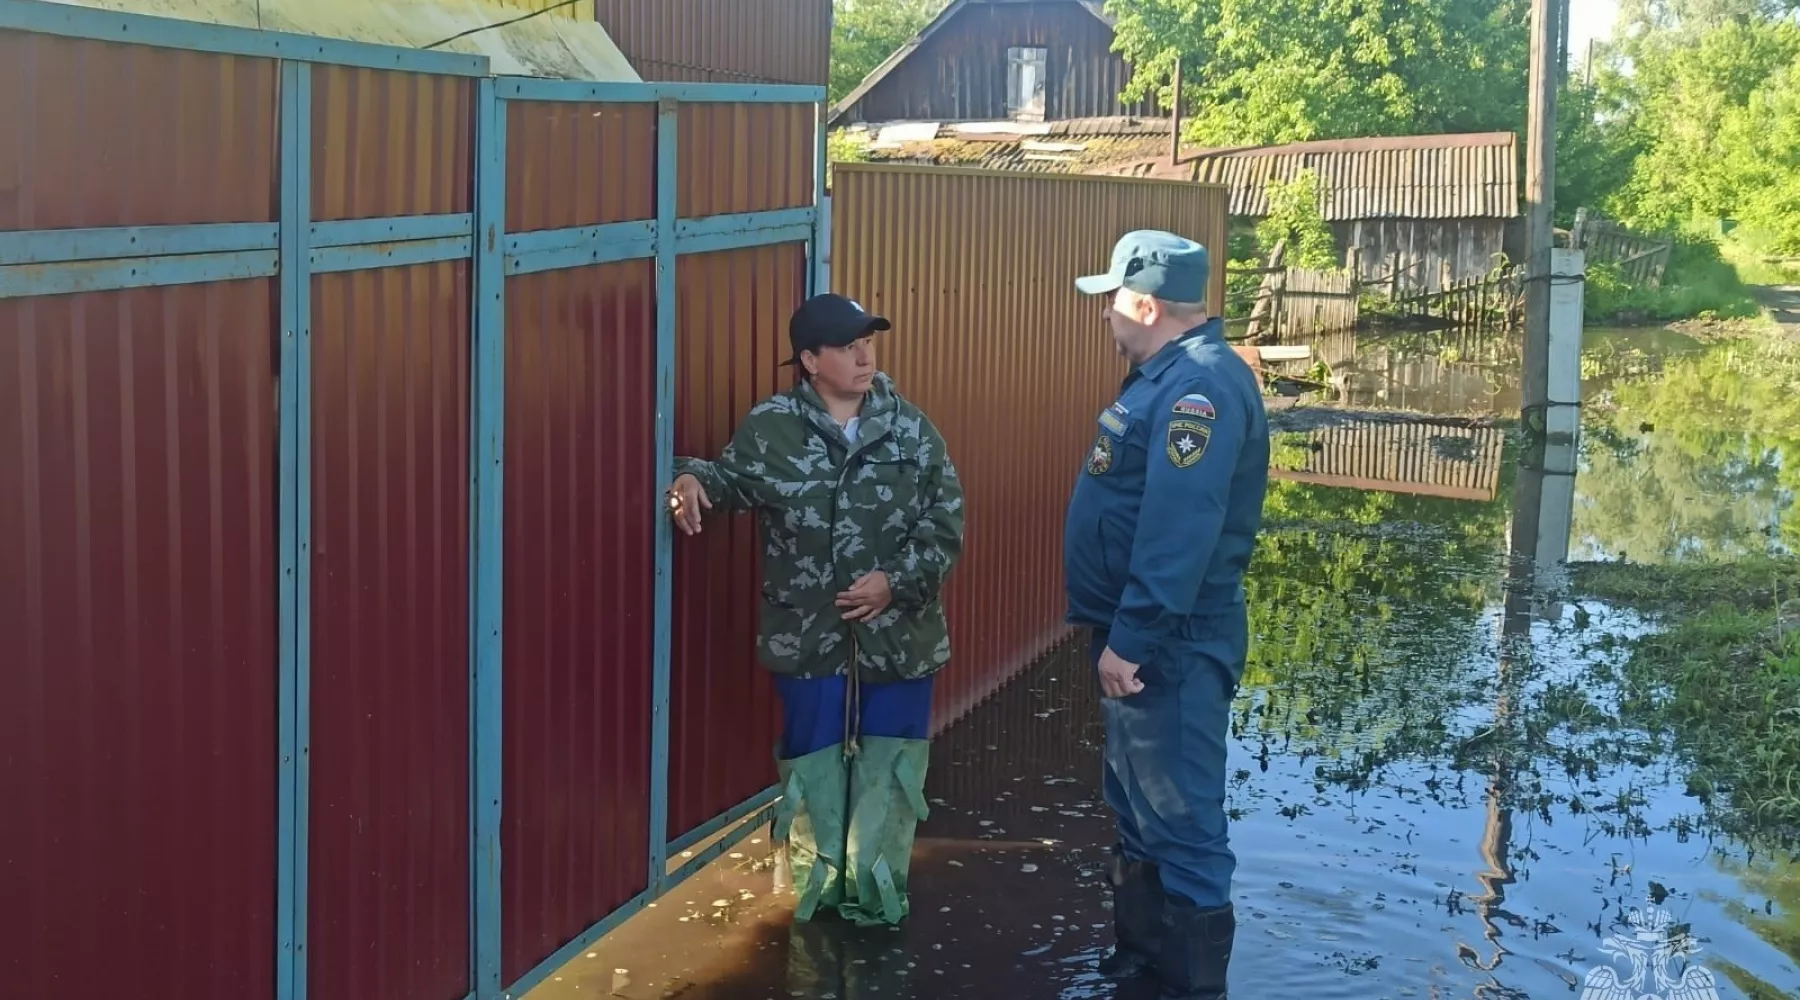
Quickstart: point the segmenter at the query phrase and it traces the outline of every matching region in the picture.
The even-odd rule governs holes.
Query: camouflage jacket
[[[806,677],[847,674],[854,645],[863,680],[878,681],[927,677],[948,663],[951,647],[939,590],[962,550],[964,496],[941,434],[917,407],[900,397],[887,375],[878,373],[861,412],[857,445],[853,447],[807,382],[764,400],[752,408],[717,461],[679,458],[675,472],[695,475],[714,507],[710,513],[755,510],[759,516],[764,556],[758,657],[774,673]],[[894,599],[887,610],[867,622],[845,622],[835,599],[859,578],[878,569],[886,572]]]

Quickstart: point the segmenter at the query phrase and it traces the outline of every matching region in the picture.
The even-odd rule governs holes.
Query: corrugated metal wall
[[[655,262],[639,260],[508,278],[504,637],[503,979],[512,983],[567,942],[646,888],[648,882],[654,603],[655,448]],[[509,230],[553,229],[651,218],[655,213],[656,106],[514,103],[509,108],[507,191]]]
[[[276,764],[275,281],[261,279],[0,301],[0,664],[0,803],[0,971],[8,996],[89,998],[129,991],[148,1000],[257,995],[273,980],[275,955]],[[0,32],[0,230],[273,220],[274,67],[265,60],[118,48],[99,43]],[[201,88],[210,99],[164,114]]]
[[[1125,115],[1160,116],[1154,99],[1126,105],[1118,97],[1131,78],[1131,67],[1112,49],[1113,33],[1086,5],[1070,0],[1045,0],[1031,3],[971,3],[945,23],[848,110],[844,120],[874,122],[907,120],[974,121],[1007,119],[1008,48],[1039,47],[1046,49],[1045,117],[1049,120]]]
[[[655,177],[656,107],[648,104],[614,105],[539,102],[508,105],[507,231],[517,232],[645,219],[655,216]]]
[[[339,66],[321,66],[314,69],[312,215],[317,221],[470,212],[472,203],[474,80]]]
[[[502,815],[504,981],[512,981],[647,886],[649,842],[653,588],[654,449],[647,446],[655,427],[653,264],[647,260],[512,277],[507,281],[507,373],[505,539],[504,803]]]
[[[315,989],[350,1000],[405,996],[457,999],[469,991],[469,742],[468,461],[470,266],[459,261],[318,275],[313,279],[311,783],[307,976]],[[473,80],[322,65],[313,71],[313,218],[323,220],[469,212],[472,208]]]
[[[967,552],[944,597],[952,629],[953,659],[938,687],[936,725],[950,723],[1065,635],[1060,545],[1066,500],[1092,441],[1096,415],[1113,401],[1125,370],[1101,318],[1101,304],[1074,291],[1074,277],[1104,270],[1115,239],[1136,227],[1170,229],[1221,249],[1227,232],[1225,189],[1188,183],[838,163],[834,165],[833,287],[894,320],[895,330],[880,341],[881,364],[944,433],[967,493]],[[1212,303],[1222,302],[1224,268],[1214,268]]]
[[[468,524],[469,268],[465,261],[317,276],[314,287],[312,706],[308,979],[323,996],[372,999],[400,996],[456,999],[469,992],[469,855]]]
[[[755,516],[714,517],[700,536],[675,540],[670,801],[670,834],[676,838],[774,783],[773,751],[780,714],[767,672],[757,665],[755,651],[761,576]],[[791,370],[779,366],[788,357],[787,320],[805,294],[805,254],[800,246],[783,246],[684,257],[679,261],[678,287],[716,290],[705,296],[684,296],[679,314],[676,437],[676,454],[714,457],[726,446],[737,424],[756,402],[792,385]]]
[[[122,969],[145,1000],[258,995],[273,978],[275,835],[275,608],[273,281],[259,280],[0,302],[0,529],[0,633],[7,641],[0,719],[0,799],[8,803],[0,831],[0,928],[8,993],[19,997],[103,997],[119,993]],[[134,101],[85,121],[129,128]],[[122,931],[97,943],[102,927]]]
[[[828,82],[832,0],[595,0],[595,16],[644,80],[731,83],[753,82],[822,85]]]
[[[683,106],[680,113],[679,147],[684,151],[678,181],[678,215],[685,217],[805,207],[814,199],[815,133],[813,109],[803,105],[720,104]]]
[[[0,148],[0,580],[0,624],[15,646],[0,699],[0,797],[18,812],[0,827],[0,975],[19,994],[87,1000],[127,990],[148,1000],[305,995],[337,998],[498,996],[579,937],[649,901],[649,868],[667,843],[767,788],[777,715],[766,675],[753,666],[757,570],[753,523],[719,533],[720,549],[689,548],[671,614],[699,643],[673,643],[669,706],[657,713],[659,462],[675,380],[702,436],[716,436],[777,381],[786,320],[807,288],[813,203],[817,94],[757,87],[697,95],[628,86],[620,104],[533,102],[478,78],[480,60],[66,10],[48,13],[0,6],[0,123],[17,141]],[[505,235],[551,229],[626,254],[646,254],[637,226],[593,236],[586,227],[657,220],[660,210],[698,218],[712,252],[675,259],[681,364],[659,383],[660,259],[525,268]],[[499,578],[473,573],[472,549],[492,537],[475,519],[471,461],[474,377],[504,350],[505,467]],[[506,222],[474,240],[478,154],[477,117],[506,116],[504,182],[482,189],[484,210],[504,198]],[[472,618],[500,600],[503,658],[471,657]],[[295,53],[291,63],[137,44],[160,31],[187,44]],[[654,802],[664,724],[674,765],[668,831]],[[475,287],[507,273],[500,315],[476,308]],[[790,7],[814,16],[821,80],[828,2]],[[86,42],[33,34],[39,23],[111,39]],[[498,880],[474,863],[499,831]],[[474,703],[471,672],[503,702]],[[784,22],[762,10],[755,28],[781,36]],[[208,275],[279,274],[205,284]],[[88,292],[148,280],[171,286]],[[715,26],[746,40],[747,21]]]
[[[132,48],[126,58],[106,43],[5,32],[0,39],[0,132],[13,139],[0,148],[0,230],[270,221],[275,219],[275,62],[212,54]],[[183,100],[197,92],[208,95],[205,101]],[[179,116],[162,113],[169,107],[182,108]]]

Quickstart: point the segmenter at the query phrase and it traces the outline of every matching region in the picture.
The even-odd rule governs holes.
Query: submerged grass
[[[1577,594],[1664,614],[1669,627],[1637,641],[1625,668],[1625,713],[1633,723],[1670,735],[1695,765],[1688,787],[1729,828],[1748,839],[1789,849],[1800,846],[1800,557],[1769,557],[1732,564],[1625,565],[1585,564],[1571,568]]]
[[[1788,598],[1800,598],[1800,558],[1765,556],[1727,563],[1681,563],[1653,566],[1628,563],[1577,563],[1570,567],[1573,582],[1582,595],[1651,612],[1702,612],[1720,606],[1773,609]]]

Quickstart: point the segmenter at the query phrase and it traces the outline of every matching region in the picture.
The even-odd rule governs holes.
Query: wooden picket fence
[[[1620,224],[1599,216],[1586,208],[1579,208],[1570,236],[1570,248],[1584,250],[1588,265],[1610,264],[1616,267],[1624,279],[1633,285],[1655,288],[1659,287],[1668,267],[1673,247],[1671,240],[1637,234]]]
[[[1262,275],[1259,284],[1247,297],[1249,317],[1243,340],[1246,344],[1292,343],[1294,338],[1354,329],[1359,321],[1359,284],[1354,272],[1347,270],[1321,271],[1283,266],[1285,246],[1279,244],[1264,267],[1234,270],[1234,275]],[[1245,305],[1244,300],[1228,304],[1227,316],[1240,311],[1229,307]]]
[[[1523,268],[1506,265],[1482,275],[1457,281],[1444,274],[1440,279],[1437,290],[1403,290],[1390,302],[1397,317],[1437,319],[1450,326],[1477,330],[1510,329],[1522,319],[1524,289]]]

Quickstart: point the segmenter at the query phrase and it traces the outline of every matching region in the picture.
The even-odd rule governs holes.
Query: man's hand
[[[1122,698],[1141,692],[1145,686],[1137,676],[1139,665],[1127,662],[1109,648],[1102,652],[1098,667],[1103,696],[1110,698]]]
[[[691,474],[685,474],[676,478],[669,491],[667,500],[672,518],[680,529],[690,537],[701,531],[701,509],[710,510],[712,505],[698,479]]]
[[[892,593],[886,573],[878,569],[860,578],[847,590],[838,595],[836,603],[838,607],[847,609],[842,617],[847,621],[867,621],[883,613],[892,602]]]

